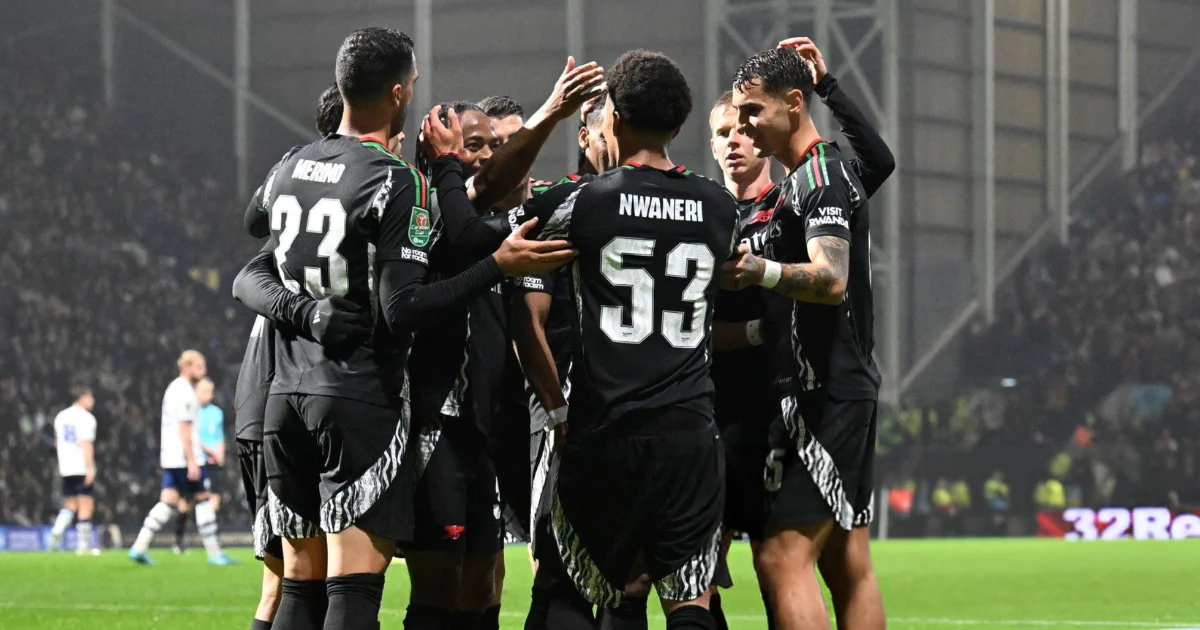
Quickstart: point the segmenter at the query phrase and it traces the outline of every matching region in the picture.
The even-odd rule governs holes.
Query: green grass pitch
[[[996,540],[894,541],[875,544],[874,553],[891,629],[969,628],[973,630],[1031,628],[1163,630],[1200,629],[1200,541],[1127,541],[1074,543],[1058,540]],[[235,629],[248,627],[258,592],[261,568],[243,549],[233,554],[244,562],[236,567],[210,567],[204,563],[202,550],[194,549],[184,558],[163,550],[152,551],[157,567],[135,566],[118,550],[96,557],[78,557],[68,553],[0,553],[0,628],[6,630]],[[765,629],[747,545],[735,544],[730,556],[737,586],[723,595],[731,629]],[[508,580],[505,586],[502,627],[521,628],[528,603],[530,572],[524,547],[507,549]],[[390,572],[381,619],[383,628],[401,628],[408,578],[402,565],[394,564]],[[662,616],[653,605],[651,628],[663,628]]]

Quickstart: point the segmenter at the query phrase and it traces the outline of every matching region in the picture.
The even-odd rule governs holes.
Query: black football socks
[[[717,626],[715,620],[709,611],[699,606],[688,605],[677,608],[668,615],[666,626],[667,630],[716,630]]]
[[[598,612],[600,630],[644,630],[648,629],[647,614],[647,597],[633,597],[623,594],[620,604],[615,608],[607,608],[601,607]]]
[[[328,610],[325,617],[324,630],[379,630],[380,624],[378,619],[385,581],[384,574],[361,573],[326,578],[326,590],[328,597]]]
[[[325,580],[301,580],[283,577],[281,590],[282,595],[273,626],[290,630],[321,630],[324,626],[328,604]]]

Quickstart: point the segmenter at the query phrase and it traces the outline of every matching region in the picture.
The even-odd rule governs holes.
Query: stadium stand
[[[972,384],[957,395],[926,404],[908,403],[881,422],[879,442],[880,464],[886,486],[912,489],[912,496],[901,492],[899,504],[919,515],[936,514],[950,502],[958,503],[956,512],[983,516],[993,507],[984,499],[987,482],[998,470],[1011,497],[1011,512],[1029,514],[1041,501],[1034,496],[1048,482],[1061,484],[1066,505],[1134,507],[1138,505],[1197,506],[1197,463],[1200,453],[1200,265],[1200,98],[1182,106],[1170,137],[1144,141],[1139,166],[1120,179],[1098,187],[1083,208],[1074,213],[1069,245],[1048,248],[1027,262],[1008,285],[994,325],[978,322],[965,342],[961,360]],[[953,492],[955,483],[962,483],[966,491]]]
[[[69,88],[77,77],[24,81],[12,71],[0,68],[0,153],[7,158],[0,176],[0,335],[0,524],[48,523],[58,507],[50,420],[68,402],[69,385],[85,381],[95,386],[99,405],[97,522],[134,530],[157,495],[158,409],[179,350],[193,346],[206,354],[230,428],[232,387],[250,321],[227,297],[227,284],[254,245],[240,233],[241,204],[216,179],[199,177],[169,151],[112,122]],[[878,475],[890,488],[912,488],[905,507],[917,516],[949,510],[983,516],[993,509],[996,472],[1000,472],[1013,515],[1036,509],[1035,491],[1050,478],[1061,482],[1068,505],[1198,505],[1200,440],[1200,233],[1200,98],[1180,109],[1177,126],[1192,132],[1144,143],[1140,167],[1096,193],[1096,203],[1075,215],[1069,245],[1050,247],[1029,261],[1008,285],[995,324],[977,324],[964,344],[962,363],[971,384],[954,395],[907,403],[881,420]],[[249,528],[235,467],[228,464],[217,484],[227,502],[220,515],[224,528]]]
[[[90,383],[96,390],[99,427],[97,446],[97,522],[134,528],[157,497],[158,419],[163,389],[174,375],[174,362],[182,348],[195,347],[206,355],[232,427],[231,393],[236,373],[227,368],[239,361],[250,321],[230,304],[225,283],[231,278],[230,249],[251,251],[252,244],[237,232],[240,209],[215,180],[185,173],[168,146],[152,146],[108,121],[70,88],[77,78],[66,74],[30,82],[7,70],[0,70],[0,89],[7,95],[0,107],[0,150],[6,161],[0,175],[0,329],[0,524],[45,524],[57,507],[58,479],[54,464],[52,418],[70,402],[67,392],[72,383]],[[221,518],[234,524],[247,522],[234,461],[216,483],[228,500]]]

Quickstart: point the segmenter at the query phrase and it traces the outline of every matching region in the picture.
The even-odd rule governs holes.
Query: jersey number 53
[[[653,239],[618,237],[609,242],[601,251],[601,272],[613,286],[632,288],[632,316],[630,325],[623,324],[623,306],[602,305],[600,327],[611,340],[618,343],[639,344],[653,332],[655,320],[655,279],[646,269],[625,267],[624,256],[652,257],[657,243]],[[707,245],[696,243],[679,243],[666,257],[666,275],[679,278],[687,278],[691,260],[696,262],[696,274],[683,290],[682,301],[691,305],[693,314],[690,328],[684,329],[684,312],[664,309],[661,313],[661,334],[672,347],[693,349],[700,345],[705,335],[704,327],[707,304],[705,293],[712,280],[715,263],[714,257]]]

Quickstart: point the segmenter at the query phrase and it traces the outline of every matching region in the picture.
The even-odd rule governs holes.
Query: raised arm
[[[475,208],[486,211],[526,181],[538,154],[558,123],[571,117],[586,101],[597,96],[603,90],[604,70],[593,62],[576,67],[574,57],[569,57],[566,66],[557,81],[549,98],[525,123],[487,162],[473,180],[469,194]]]
[[[500,241],[498,249],[458,275],[441,281],[427,284],[429,256],[437,237],[430,235],[414,239],[409,228],[414,213],[427,211],[413,205],[414,194],[402,189],[380,217],[380,233],[376,259],[380,267],[381,304],[388,326],[394,331],[409,331],[424,326],[438,318],[444,309],[467,301],[492,287],[505,276],[543,273],[563,265],[575,256],[566,241],[535,242],[524,238],[537,222],[529,221]],[[474,212],[463,194],[441,197],[441,217],[434,217],[433,224],[438,226],[447,214],[461,217]],[[461,177],[461,168],[456,169],[449,165],[433,182],[440,190],[447,178]],[[420,175],[413,171],[414,186],[424,186]],[[503,216],[491,221],[504,221]]]
[[[436,192],[442,224],[441,238],[445,238],[466,259],[480,259],[495,251],[511,232],[512,228],[504,215],[481,216],[477,213],[469,197],[464,181],[463,164],[455,155],[447,154],[435,160],[431,166],[433,180],[437,182]]]
[[[815,92],[830,110],[855,155],[849,164],[864,186],[866,196],[871,197],[895,170],[895,159],[886,143],[860,109],[846,93],[839,88],[837,80],[829,74],[821,52],[809,37],[789,38],[780,43],[780,47],[791,47],[812,63],[816,82]]]

